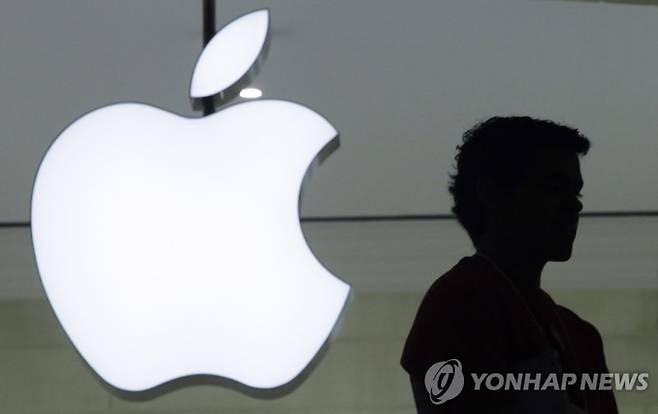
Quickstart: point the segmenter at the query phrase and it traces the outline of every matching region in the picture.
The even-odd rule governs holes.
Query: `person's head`
[[[452,211],[465,229],[476,248],[484,235],[510,244],[510,248],[520,247],[547,260],[565,261],[569,259],[576,229],[568,226],[577,223],[579,213],[582,209],[579,192],[582,185],[578,154],[586,155],[590,146],[589,140],[574,129],[545,120],[534,119],[529,117],[493,117],[475,126],[463,135],[463,144],[458,146],[456,173],[450,175],[449,191],[455,200]]]

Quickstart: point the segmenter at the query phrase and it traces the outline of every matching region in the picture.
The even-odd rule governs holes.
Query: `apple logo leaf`
[[[219,30],[202,51],[196,63],[193,73],[190,89],[190,96],[194,99],[213,96],[220,101],[227,101],[236,95],[251,79],[259,68],[259,62],[263,60],[269,41],[269,26],[270,14],[268,9],[259,9],[236,18]]]

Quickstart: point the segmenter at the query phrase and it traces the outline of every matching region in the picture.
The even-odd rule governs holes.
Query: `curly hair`
[[[450,174],[449,191],[455,201],[451,210],[456,216],[459,223],[464,227],[475,247],[484,231],[484,209],[476,193],[476,186],[481,177],[487,177],[502,187],[508,195],[516,189],[535,161],[537,147],[555,147],[564,148],[586,156],[591,142],[577,130],[551,121],[517,116],[512,117],[493,117],[476,125],[464,133],[462,145],[455,146],[458,152],[454,159],[457,163],[455,174]]]

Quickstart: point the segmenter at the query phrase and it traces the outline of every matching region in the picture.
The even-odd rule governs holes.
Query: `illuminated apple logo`
[[[91,111],[67,127],[50,146],[36,174],[31,203],[32,238],[37,265],[46,294],[62,326],[81,355],[103,380],[122,391],[143,391],[172,380],[193,375],[220,376],[254,388],[274,388],[295,379],[332,335],[351,293],[350,286],[325,269],[307,246],[298,218],[302,182],[311,163],[337,146],[337,132],[324,117],[304,106],[289,101],[265,99],[231,105],[208,117],[187,118],[141,103],[119,103]],[[217,95],[240,81],[259,58],[269,36],[269,11],[261,9],[236,19],[218,32],[199,57],[191,85],[192,98]]]

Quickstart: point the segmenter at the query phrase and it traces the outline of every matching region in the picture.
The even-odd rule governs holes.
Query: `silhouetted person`
[[[475,126],[464,134],[462,145],[458,146],[456,174],[452,175],[449,189],[455,204],[452,210],[472,241],[477,253],[464,258],[433,283],[423,298],[404,348],[401,363],[410,376],[414,398],[419,413],[567,413],[618,414],[613,391],[580,391],[581,373],[608,373],[600,335],[595,327],[568,309],[556,304],[540,286],[541,273],[547,261],[569,261],[582,206],[580,191],[583,185],[578,156],[588,153],[590,142],[576,130],[548,121],[524,117],[495,117]],[[551,373],[577,373],[577,381],[566,390],[522,391],[487,388],[484,381],[476,392],[471,373],[525,373],[542,373],[540,387]],[[463,390],[454,398],[445,400],[445,385],[456,378],[448,374],[456,371],[455,364],[443,367],[432,395],[442,404],[432,404],[425,382],[426,374],[431,365],[456,358],[461,365],[464,381]],[[494,388],[500,383],[492,381]]]

